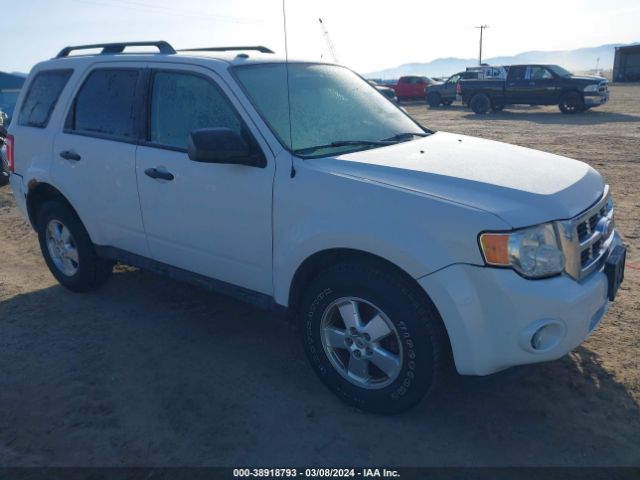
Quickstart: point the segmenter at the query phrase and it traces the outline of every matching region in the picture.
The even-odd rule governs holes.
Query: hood
[[[499,216],[514,228],[529,226],[554,220],[571,218],[588,208],[600,198],[604,191],[604,181],[597,172],[585,163],[556,155],[513,145],[450,133],[438,132],[427,137],[390,146],[327,158],[306,161],[333,173],[350,176],[423,194],[481,209]]]
[[[599,83],[603,81],[607,81],[607,79],[603,77],[592,75],[571,75],[569,78],[576,80],[581,80],[587,82],[595,82]]]

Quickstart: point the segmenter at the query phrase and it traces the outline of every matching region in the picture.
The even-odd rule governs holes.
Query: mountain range
[[[609,70],[613,68],[615,48],[626,44],[608,44],[600,46],[561,51],[530,51],[511,56],[500,56],[483,59],[483,62],[492,65],[508,65],[529,63],[558,64],[571,71],[587,71],[595,69],[597,65],[600,70]],[[409,63],[398,66],[364,74],[365,77],[387,79],[396,78],[405,75],[447,76],[463,70],[467,67],[477,65],[477,58],[470,58],[466,59],[450,57],[448,58],[440,58],[424,63]]]

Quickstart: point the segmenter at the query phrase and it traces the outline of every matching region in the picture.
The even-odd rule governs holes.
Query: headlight
[[[599,84],[593,84],[589,85],[588,84],[585,88],[584,86],[584,92],[597,92],[599,89]]]
[[[554,228],[552,224],[544,224],[538,226],[514,231],[507,233],[484,233],[480,235],[480,246],[485,262],[491,266],[511,267],[526,278],[543,278],[559,274],[564,270],[565,258],[559,247]]]

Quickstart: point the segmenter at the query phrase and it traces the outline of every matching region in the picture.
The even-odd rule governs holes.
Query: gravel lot
[[[612,102],[582,115],[566,116],[553,107],[526,107],[480,117],[458,106],[431,110],[418,103],[405,106],[422,123],[433,128],[500,140],[585,160],[605,175],[616,199],[618,227],[630,249],[626,281],[605,321],[586,343],[571,354],[555,362],[516,369],[486,378],[456,378],[441,394],[408,413],[393,417],[372,416],[346,407],[322,386],[307,363],[294,328],[271,315],[240,303],[134,269],[119,267],[111,282],[98,292],[76,296],[57,285],[41,258],[35,234],[19,216],[7,186],[0,193],[0,466],[50,465],[119,466],[282,465],[640,465],[640,224],[640,85],[611,87]]]

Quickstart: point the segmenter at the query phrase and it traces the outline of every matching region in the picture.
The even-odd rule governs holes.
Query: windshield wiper
[[[429,133],[424,133],[406,132],[404,133],[399,133],[393,136],[383,140],[383,141],[388,142],[398,142],[411,140],[415,137],[425,137],[431,134]]]
[[[292,152],[295,154],[302,154],[311,153],[315,151],[327,148],[347,146],[383,146],[390,145],[397,142],[391,138],[390,140],[373,141],[369,140],[347,140],[335,141],[327,144],[319,145],[297,149]]]

